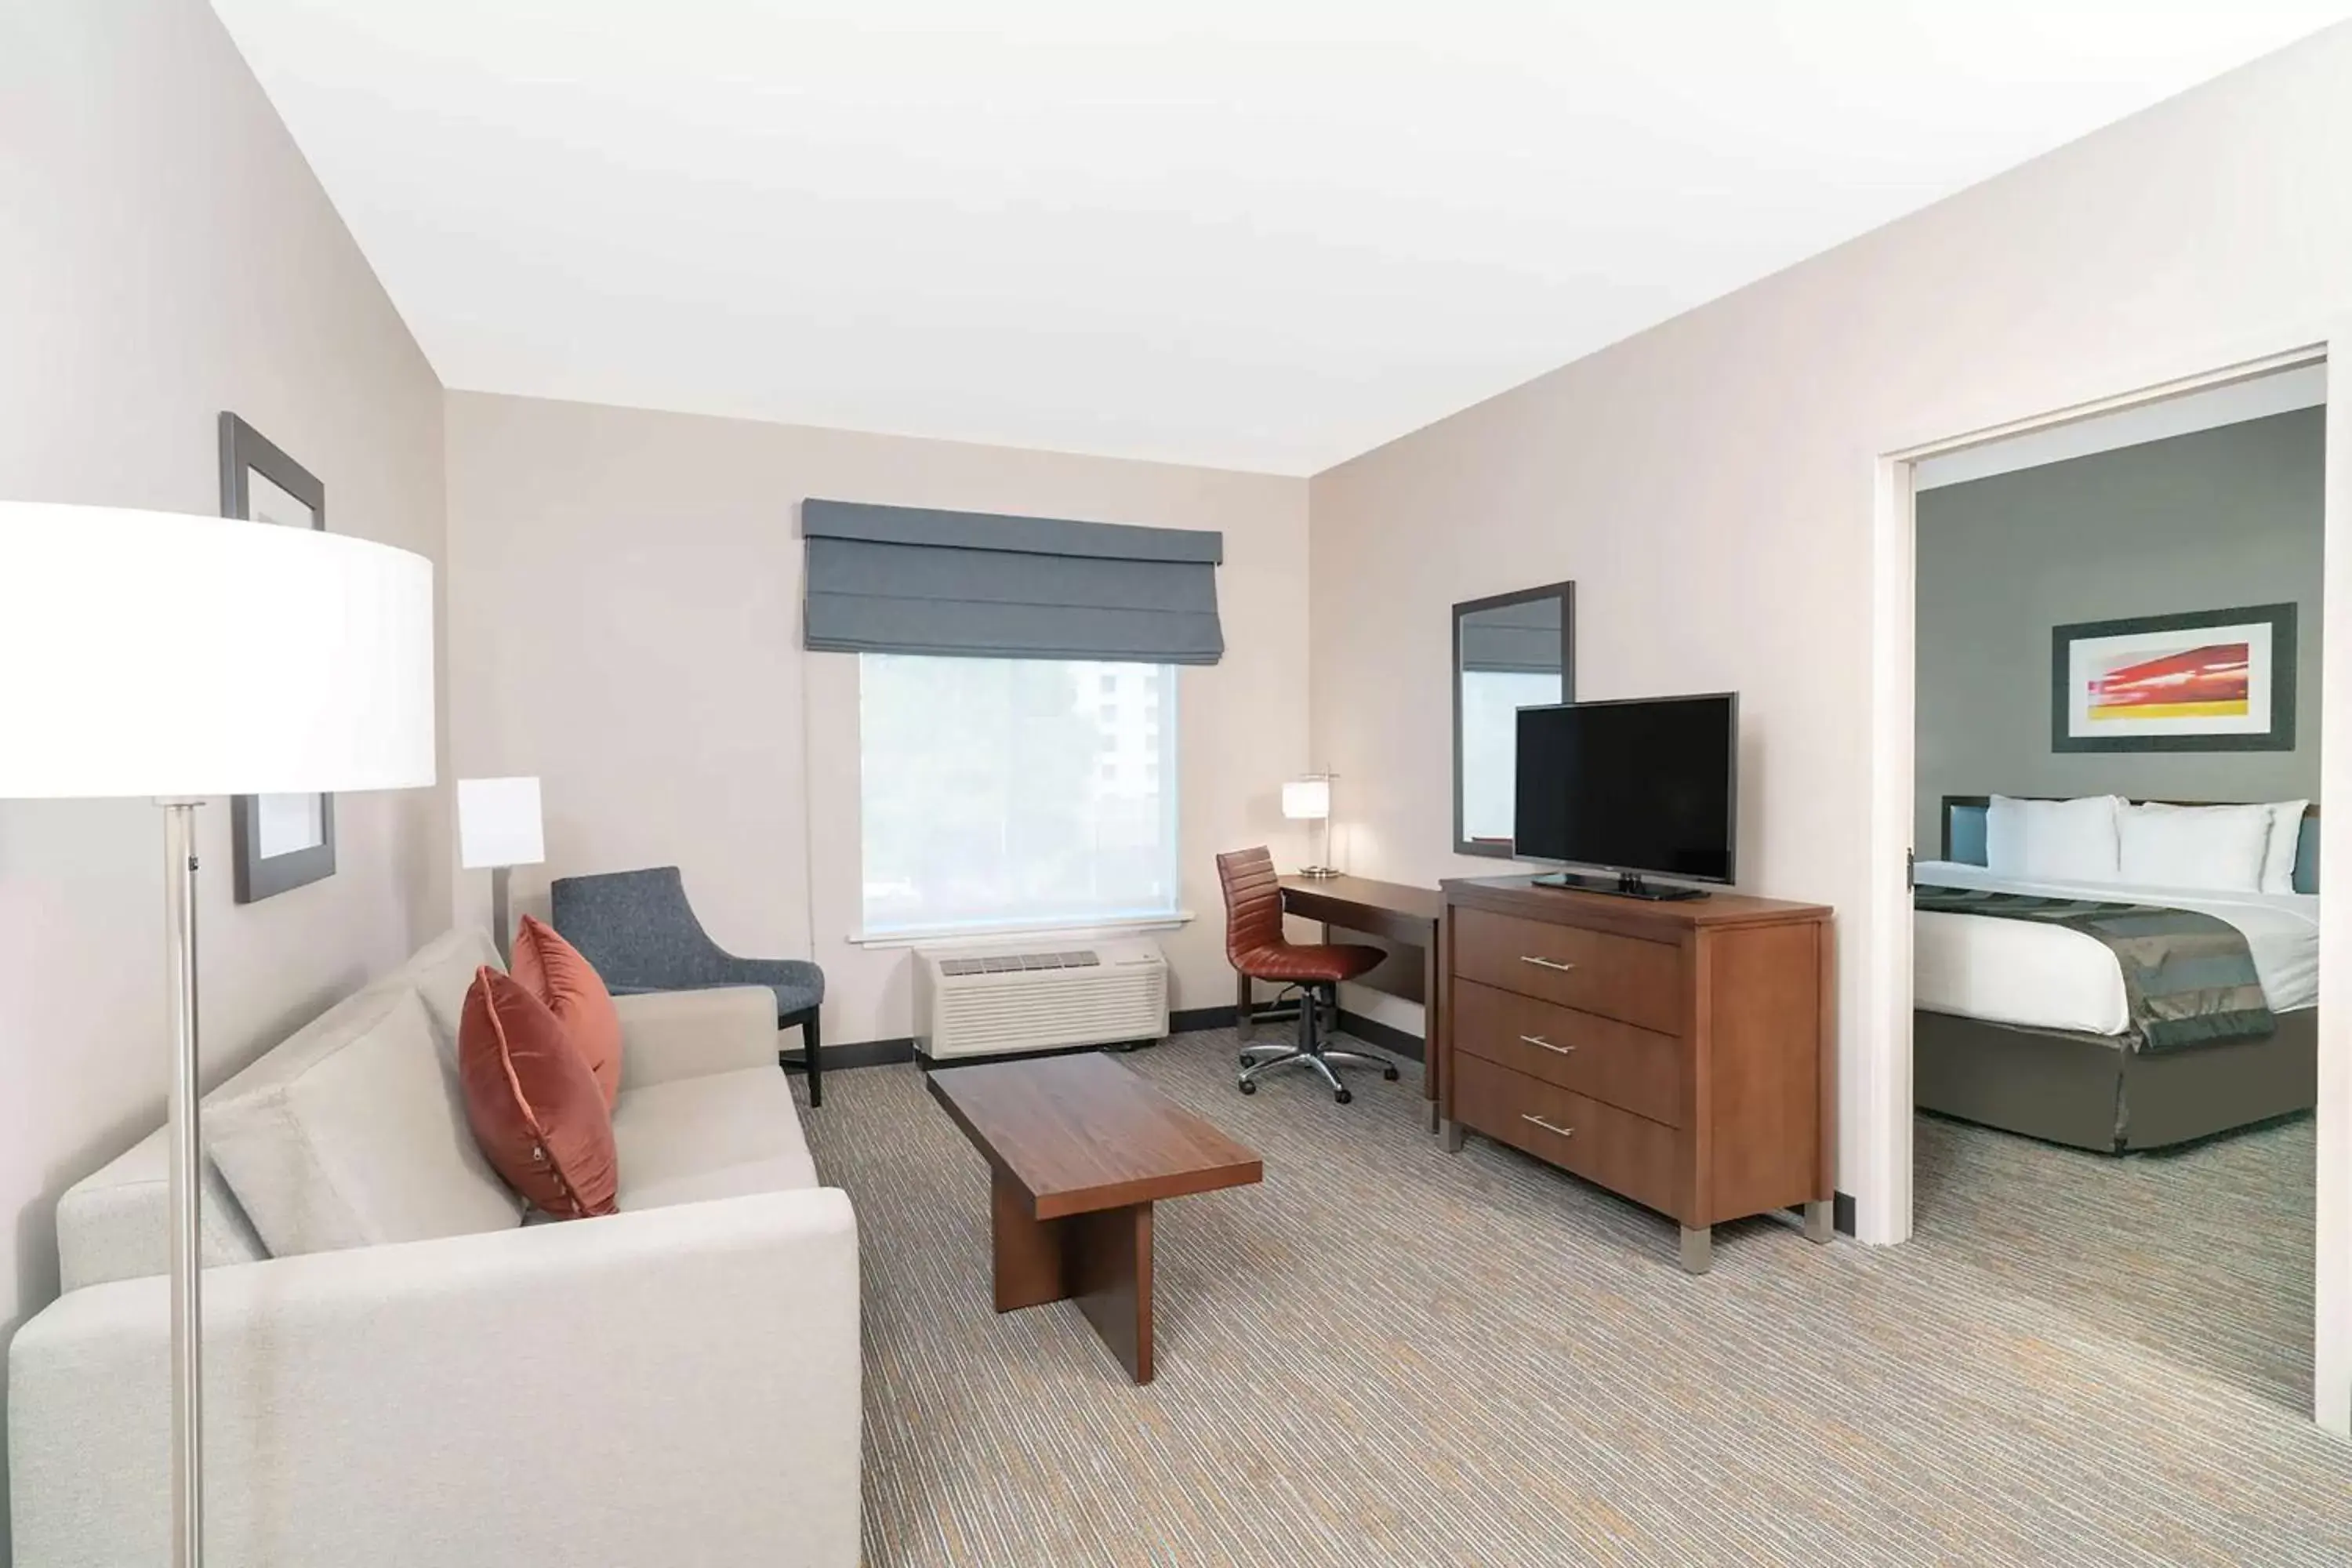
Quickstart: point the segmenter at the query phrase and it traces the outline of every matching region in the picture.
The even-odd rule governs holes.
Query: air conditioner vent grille
[[[1070,952],[991,955],[943,960],[940,964],[940,973],[950,976],[1097,967],[1101,960],[1093,951],[1074,951]]]
[[[940,1059],[1161,1037],[1168,1028],[1168,984],[1165,960],[1149,942],[1114,942],[1082,950],[1023,952],[918,952],[915,976],[917,1045],[926,1057]]]

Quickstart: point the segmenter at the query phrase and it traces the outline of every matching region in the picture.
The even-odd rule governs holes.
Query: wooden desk
[[[1288,876],[1280,879],[1284,913],[1323,923],[1327,941],[1332,928],[1364,933],[1417,950],[1422,956],[1417,975],[1418,998],[1423,1008],[1423,1095],[1429,1102],[1432,1131],[1436,1129],[1441,1066],[1437,1047],[1440,998],[1438,936],[1446,903],[1440,890],[1348,876],[1321,879]],[[1250,979],[1237,974],[1236,1031],[1246,1040],[1253,1011]],[[1363,978],[1361,983],[1410,996],[1411,990],[1382,980],[1386,965]]]

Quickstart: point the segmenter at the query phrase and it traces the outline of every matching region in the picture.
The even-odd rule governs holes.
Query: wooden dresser
[[[1448,1149],[1459,1149],[1464,1129],[1496,1139],[1678,1220],[1683,1267],[1696,1274],[1709,1267],[1714,1224],[1804,1205],[1806,1234],[1820,1242],[1831,1238],[1834,1089],[1833,946],[1830,909],[1725,893],[1693,900],[1656,902],[1539,886],[1523,878],[1446,881],[1442,963],[1441,1101]]]

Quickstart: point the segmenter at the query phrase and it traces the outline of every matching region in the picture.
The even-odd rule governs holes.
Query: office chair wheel
[[[1345,1088],[1340,1088],[1335,1091],[1334,1099],[1337,1103],[1343,1105],[1350,1103],[1352,1097],[1351,1091]]]
[[[1254,1080],[1244,1078],[1237,1080],[1237,1086],[1241,1093],[1247,1095],[1255,1094],[1257,1087]]]
[[[1398,1068],[1393,1064],[1384,1068],[1382,1074],[1383,1079],[1387,1081],[1397,1081],[1401,1076]]]
[[[1257,1064],[1257,1058],[1253,1053],[1244,1052],[1238,1057],[1239,1064],[1244,1068],[1255,1068]]]

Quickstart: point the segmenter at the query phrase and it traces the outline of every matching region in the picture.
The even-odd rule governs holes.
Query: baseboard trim
[[[1339,1014],[1341,1030],[1358,1039],[1417,1062],[1423,1058],[1423,1043],[1420,1037],[1343,1008]],[[1232,1005],[1171,1011],[1169,1032],[1175,1034],[1234,1027],[1238,1010]],[[1263,1009],[1255,1016],[1260,1025],[1288,1022],[1296,1017],[1295,1005]]]
[[[1339,1015],[1341,1030],[1360,1040],[1377,1046],[1392,1054],[1418,1062],[1423,1058],[1423,1042],[1420,1037],[1343,1008]]]
[[[912,1037],[823,1046],[824,1067],[829,1071],[905,1063],[919,1059]],[[1418,1036],[1343,1008],[1339,1014],[1341,1030],[1360,1040],[1415,1062],[1423,1060],[1423,1042]],[[1233,1027],[1236,1021],[1236,1007],[1228,1005],[1174,1010],[1170,1015],[1171,1035]],[[1296,1016],[1295,1007],[1285,1007],[1280,1013],[1261,1012],[1260,1024],[1282,1023]],[[1852,1200],[1840,1194],[1840,1228],[1852,1232]],[[782,1057],[796,1068],[803,1062],[801,1051],[787,1050]],[[1031,1052],[993,1058],[971,1058],[975,1061],[1045,1054]],[[1079,1047],[1068,1048],[1075,1051],[1114,1047]]]
[[[914,1058],[914,1042],[911,1037],[834,1045],[822,1046],[821,1052],[825,1071],[832,1071],[908,1062]],[[787,1058],[797,1061],[802,1053],[786,1052]]]

